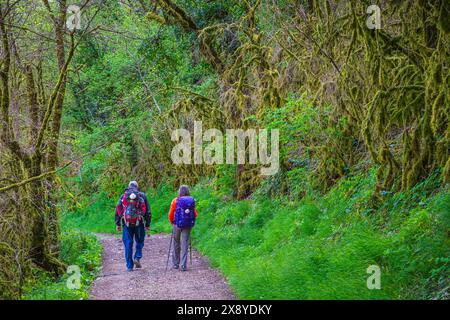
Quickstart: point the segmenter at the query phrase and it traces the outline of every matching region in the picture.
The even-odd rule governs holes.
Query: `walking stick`
[[[166,265],[165,272],[166,273],[167,271],[169,260],[172,243],[173,237],[173,228],[172,230],[170,242],[168,253]]]
[[[189,251],[190,249],[190,264],[192,268],[192,235],[190,238]]]

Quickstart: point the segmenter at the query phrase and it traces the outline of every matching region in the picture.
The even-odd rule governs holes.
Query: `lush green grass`
[[[115,211],[115,206],[117,199],[111,199],[103,192],[95,194],[91,199],[84,198],[79,200],[83,203],[77,208],[71,212],[63,211],[61,218],[61,223],[66,229],[77,230],[81,230],[89,232],[108,233],[114,233],[115,231],[114,217]]]
[[[39,270],[35,270],[35,277],[25,286],[24,291],[23,299],[28,300],[72,300],[87,299],[89,296],[89,289],[92,282],[98,273],[101,262],[101,253],[102,249],[100,244],[94,235],[79,231],[63,231],[61,239],[61,259],[69,266],[78,266],[81,275],[79,288],[71,288],[69,284],[74,284],[73,280],[75,274],[72,270],[57,279]]]

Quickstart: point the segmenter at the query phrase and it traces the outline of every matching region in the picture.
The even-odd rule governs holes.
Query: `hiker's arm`
[[[146,195],[144,193],[144,200],[146,208],[145,217],[144,215],[145,222],[145,226],[147,229],[150,225],[151,221],[151,209]]]
[[[175,209],[176,211],[176,199],[177,198],[173,199],[171,204],[170,209],[168,216],[169,221],[172,225],[173,224]]]
[[[121,220],[122,200],[123,194],[119,199],[116,206],[115,213],[115,222],[116,226],[121,226]]]
[[[196,209],[194,209],[195,218],[197,218],[198,214]]]

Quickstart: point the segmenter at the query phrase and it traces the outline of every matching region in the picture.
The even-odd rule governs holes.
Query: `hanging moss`
[[[211,110],[223,110],[221,117],[201,112],[207,102],[199,97],[181,100],[176,106],[177,112],[189,110],[212,126],[239,128],[262,125],[266,111],[282,107],[287,92],[309,92],[318,109],[327,103],[334,106],[332,119],[346,118],[348,122],[340,127],[335,120],[323,126],[325,131],[331,129],[340,133],[326,138],[314,147],[317,162],[313,170],[323,191],[345,174],[347,167],[368,153],[373,164],[379,165],[376,193],[393,188],[408,189],[436,169],[442,169],[444,180],[448,173],[449,141],[449,80],[450,42],[448,34],[448,4],[443,0],[430,3],[419,0],[398,4],[382,3],[382,29],[369,29],[366,25],[368,3],[354,0],[340,3],[313,0],[307,8],[299,4],[292,5],[301,15],[292,15],[276,5],[262,1],[243,2],[244,13],[236,22],[213,24],[200,29],[187,12],[170,1],[158,0],[159,7],[186,29],[197,32],[204,56],[219,72],[219,97]],[[248,184],[254,189],[254,168],[242,167],[237,172],[240,194],[245,196]],[[259,9],[264,6],[273,12],[275,36],[268,35],[261,30]],[[222,37],[225,31],[239,35],[239,45],[231,52],[221,51]],[[355,140],[364,142],[364,148],[351,144]],[[276,56],[276,48],[281,48],[282,55]]]

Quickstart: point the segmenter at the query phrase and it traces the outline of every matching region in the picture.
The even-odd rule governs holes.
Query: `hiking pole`
[[[150,246],[151,244],[150,231],[150,227],[148,230],[147,229],[145,234],[147,238],[147,240]]]
[[[166,273],[167,271],[169,260],[172,243],[174,231],[173,233],[173,230],[172,230],[170,242],[168,253],[166,265],[165,272]]]
[[[190,264],[192,268],[192,235],[190,238],[189,248],[190,252]]]

